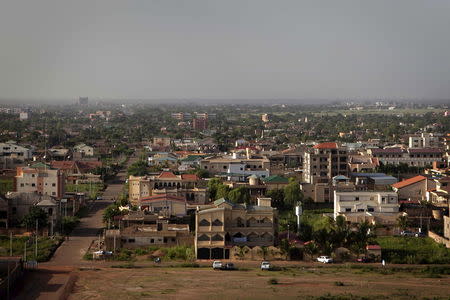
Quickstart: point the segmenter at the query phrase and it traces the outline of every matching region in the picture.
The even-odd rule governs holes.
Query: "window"
[[[35,187],[35,183],[30,184],[33,186],[31,187]]]
[[[214,226],[221,226],[224,224],[218,219],[217,219],[213,221],[212,224]]]
[[[217,234],[214,235],[214,237],[213,235],[211,240],[214,241],[223,241],[223,237],[221,235]]]
[[[205,219],[202,219],[199,224],[199,226],[210,226],[210,222]]]
[[[150,239],[150,243],[154,243],[154,239],[152,239],[154,238]]]
[[[351,212],[351,208],[345,208],[345,212]]]
[[[24,187],[24,183],[21,183],[20,186],[23,187]]]
[[[197,240],[200,241],[208,241],[211,239],[205,234],[201,234],[203,235],[199,236]]]
[[[355,200],[358,201],[359,201],[359,197],[355,197]]]
[[[128,238],[128,243],[134,243],[135,241],[135,239],[134,238],[130,238],[129,240]]]

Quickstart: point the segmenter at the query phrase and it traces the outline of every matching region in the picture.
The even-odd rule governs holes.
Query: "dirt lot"
[[[280,299],[368,299],[450,299],[450,275],[424,274],[421,267],[399,267],[391,266],[384,269],[379,266],[361,265],[334,265],[308,264],[282,265],[279,271],[260,271],[257,263],[235,263],[241,269],[236,271],[215,271],[205,264],[198,268],[184,267],[177,263],[155,266],[150,264],[120,268],[100,267],[96,269],[79,270],[79,279],[69,300],[79,299]],[[270,279],[275,279],[278,283],[272,284]]]

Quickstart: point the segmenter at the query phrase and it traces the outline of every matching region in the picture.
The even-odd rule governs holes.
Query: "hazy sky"
[[[298,98],[302,99],[315,98],[450,98],[450,0],[374,0],[370,1],[320,0],[302,1],[190,0],[145,0],[137,1],[53,0],[0,0],[0,98],[59,98],[74,99],[84,95],[93,98],[202,98],[206,99],[243,98]]]

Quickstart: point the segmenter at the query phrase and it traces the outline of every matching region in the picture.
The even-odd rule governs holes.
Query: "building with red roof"
[[[419,201],[426,200],[427,191],[431,189],[435,189],[436,185],[434,181],[422,175],[416,176],[391,185],[394,191],[398,193],[399,200],[415,201]]]
[[[334,142],[327,142],[323,143],[317,144],[312,147],[315,149],[336,149],[338,148],[338,144]]]

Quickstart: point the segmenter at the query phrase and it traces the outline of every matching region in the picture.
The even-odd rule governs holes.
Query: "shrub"
[[[278,279],[274,278],[272,278],[268,280],[268,284],[270,284],[274,285],[278,284]]]
[[[334,285],[337,286],[344,286],[344,283],[340,281],[336,281],[335,283],[334,281]]]

